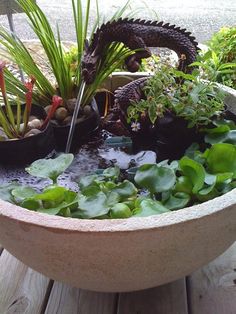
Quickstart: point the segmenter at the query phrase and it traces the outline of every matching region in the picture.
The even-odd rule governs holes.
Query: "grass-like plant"
[[[83,9],[81,0],[71,0],[75,26],[78,53],[76,62],[77,70],[73,71],[70,61],[65,53],[58,25],[57,28],[57,34],[55,35],[49,22],[44,13],[36,3],[30,0],[16,0],[29,19],[30,25],[42,45],[45,52],[50,69],[56,80],[56,87],[50,82],[35,62],[24,44],[18,37],[14,38],[4,28],[0,28],[0,42],[5,48],[11,60],[20,66],[27,75],[33,75],[36,80],[36,89],[32,97],[39,103],[45,105],[49,104],[53,95],[58,94],[66,104],[67,100],[76,97],[80,85],[82,81],[80,66],[85,46],[85,41],[88,37],[88,26],[90,23],[90,0],[86,1],[85,9]],[[123,63],[125,58],[131,54],[130,50],[120,44],[111,43],[103,54],[97,69],[97,75],[95,81],[90,85],[86,87],[82,103],[84,105],[88,104],[98,88],[101,84],[113,71]],[[7,85],[10,94],[15,95],[16,91],[20,98],[23,98],[23,94],[25,90],[24,84],[7,71],[6,76]],[[103,20],[99,13],[97,0],[97,19],[94,24],[91,36]],[[126,4],[119,10],[115,14],[111,19],[119,18],[127,8],[130,1],[128,0]]]

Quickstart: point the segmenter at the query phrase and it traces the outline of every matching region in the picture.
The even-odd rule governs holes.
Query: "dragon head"
[[[96,50],[91,50],[89,46],[87,40],[85,43],[85,49],[84,56],[83,56],[81,64],[82,76],[86,84],[92,84],[94,81],[95,80],[97,67],[99,55],[96,52]]]
[[[85,83],[90,84],[91,84],[94,82],[96,74],[97,62],[97,56],[93,56],[89,54],[86,54],[83,58],[81,65],[82,71],[82,75],[85,82]]]

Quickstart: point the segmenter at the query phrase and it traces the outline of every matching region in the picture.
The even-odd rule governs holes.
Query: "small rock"
[[[38,119],[36,116],[32,115],[29,116],[29,121],[31,121],[35,119]]]
[[[85,116],[89,116],[91,114],[92,110],[91,106],[87,105],[86,106],[85,105],[83,109],[83,113]]]
[[[71,123],[72,117],[71,115],[67,116],[61,123],[63,125],[69,125]]]
[[[8,138],[3,129],[1,127],[0,130],[0,141],[4,141],[8,140]]]
[[[19,128],[19,132],[22,133],[24,129],[24,123],[21,123]]]
[[[26,133],[24,137],[28,137],[39,134],[40,133],[42,132],[38,129],[31,129],[30,131]]]
[[[55,115],[55,119],[59,121],[63,121],[69,114],[67,110],[65,109],[67,108],[61,107],[60,107],[56,110]]]
[[[76,123],[81,123],[84,119],[84,117],[80,117],[76,119]]]
[[[35,118],[37,119],[31,120],[33,121],[28,122],[28,129],[32,130],[33,129],[39,129],[42,125],[42,120]]]
[[[71,98],[73,99],[69,99],[66,104],[66,106],[69,112],[72,113],[74,112],[74,110],[76,102],[76,98]]]
[[[52,106],[53,105],[49,105],[45,107],[44,108],[45,112],[48,114]]]

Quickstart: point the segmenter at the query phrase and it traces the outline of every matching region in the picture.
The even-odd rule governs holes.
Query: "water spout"
[[[77,98],[73,115],[71,123],[68,137],[66,147],[65,152],[68,153],[70,152],[72,140],[74,132],[76,122],[78,114],[81,104],[83,96],[86,83],[83,81],[82,81],[78,94]]]

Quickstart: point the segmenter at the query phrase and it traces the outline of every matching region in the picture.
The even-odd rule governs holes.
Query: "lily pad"
[[[26,171],[30,174],[34,176],[44,178],[48,178],[52,180],[54,182],[56,182],[57,177],[65,171],[69,166],[72,162],[74,157],[73,154],[64,154],[64,153],[53,159],[41,159],[37,160],[30,165],[30,166],[26,168]]]
[[[134,178],[135,182],[141,187],[149,190],[152,194],[154,193],[158,193],[169,190],[170,189],[174,186],[176,178],[175,173],[172,169],[164,167],[159,167],[155,164],[146,164],[142,166],[137,170],[137,171]]]

